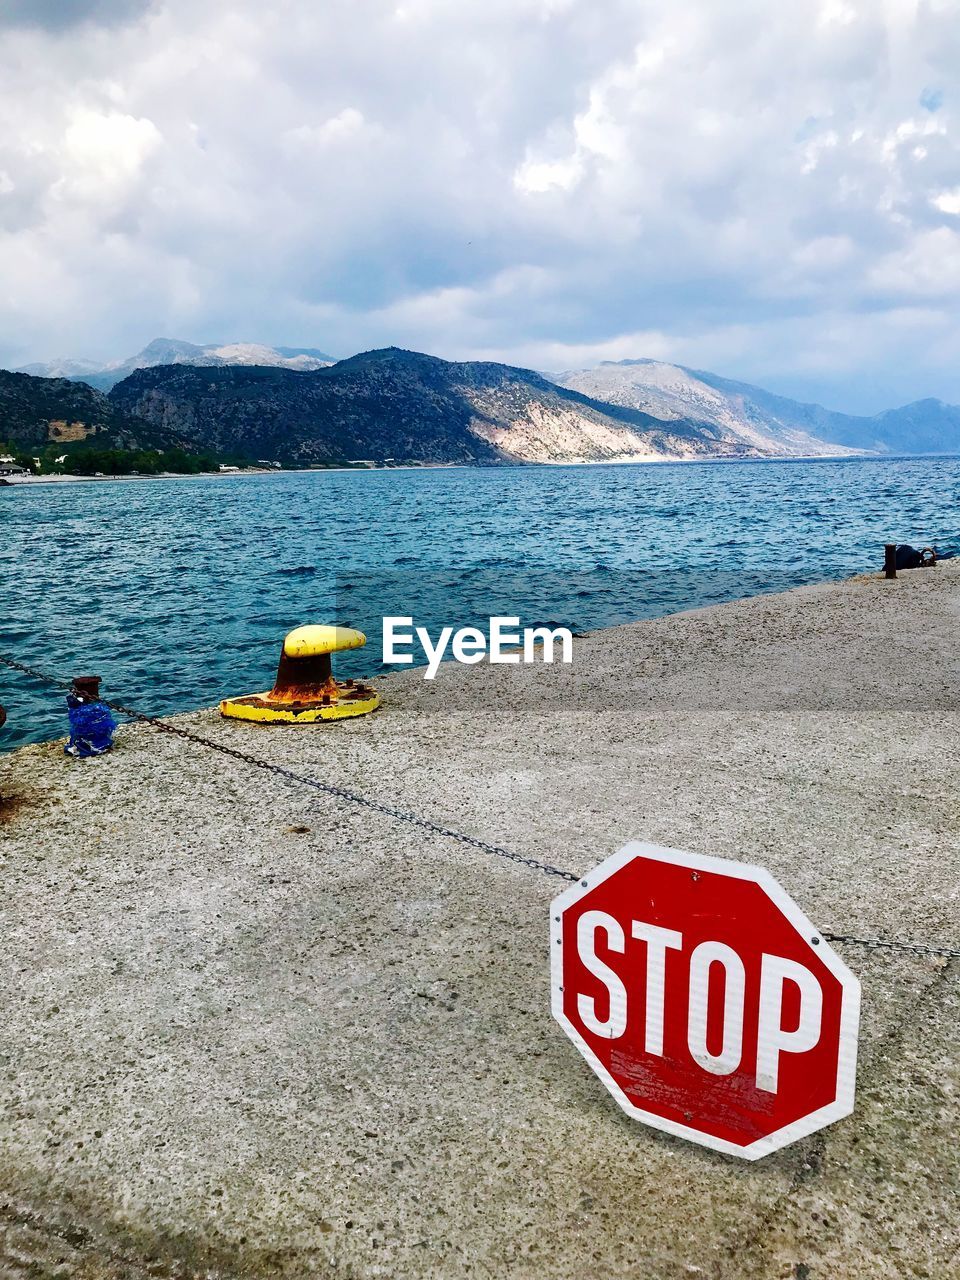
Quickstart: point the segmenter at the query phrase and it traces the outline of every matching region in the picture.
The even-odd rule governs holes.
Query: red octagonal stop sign
[[[854,1100],[860,984],[771,875],[753,866],[632,842],[552,902],[553,1014],[625,1112],[656,1128],[724,1152],[755,1160],[850,1113]]]

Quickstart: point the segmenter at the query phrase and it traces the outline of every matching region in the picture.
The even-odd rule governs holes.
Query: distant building
[[[240,471],[240,466],[220,464],[219,471],[223,473],[236,473]]]
[[[0,459],[0,476],[24,475],[29,474],[27,469],[15,463],[11,460]]]

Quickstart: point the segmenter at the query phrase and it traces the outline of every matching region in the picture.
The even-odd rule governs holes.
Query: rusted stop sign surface
[[[632,842],[552,902],[553,1014],[623,1110],[648,1125],[723,1152],[755,1160],[851,1113],[854,1100],[860,983],[769,873],[754,866]]]

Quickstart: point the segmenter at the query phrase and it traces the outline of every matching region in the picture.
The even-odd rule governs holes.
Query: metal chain
[[[229,756],[262,770],[276,774],[288,781],[304,784],[331,796],[416,826],[424,830],[453,839],[487,853],[572,882],[580,879],[576,874],[562,870],[552,865],[524,856],[506,848],[460,832],[395,806],[376,801],[358,792],[310,777],[263,759],[224,745],[125,706],[104,700],[107,706],[142,723]]]
[[[166,733],[228,756],[258,769],[276,774],[286,781],[302,784],[336,798],[415,826],[432,834],[443,836],[484,852],[570,882],[576,882],[580,876],[479,838],[458,831],[395,806],[376,801],[358,792],[310,777],[212,740],[117,702],[101,699],[111,710]],[[1,664],[52,686],[69,688],[70,684],[29,667],[10,658],[0,655]]]
[[[72,682],[61,680],[46,673],[41,672],[7,656],[0,655],[0,664],[27,675],[40,682],[56,687],[69,688]]]
[[[163,732],[223,754],[261,770],[273,773],[287,781],[305,785],[334,797],[407,823],[434,834],[446,837],[489,854],[572,883],[579,881],[579,875],[445,826],[395,806],[376,801],[358,792],[310,777],[220,743],[127,706],[104,699],[105,705],[114,711]],[[820,934],[826,941],[947,958],[960,958],[960,948],[877,938],[862,938],[850,935],[824,932]],[[41,672],[4,655],[0,655],[0,664],[53,687],[69,688],[71,683]]]
[[[828,941],[833,942],[856,944],[871,949],[884,949],[906,951],[921,955],[937,956],[949,958],[960,958],[960,948],[936,945],[930,945],[878,938],[860,938],[847,935],[823,932],[821,936]]]

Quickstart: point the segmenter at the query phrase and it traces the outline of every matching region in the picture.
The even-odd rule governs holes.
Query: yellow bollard
[[[274,688],[267,692],[223,700],[219,705],[223,716],[265,723],[314,723],[368,714],[380,705],[379,695],[369,686],[349,680],[339,682],[333,678],[331,655],[335,652],[363,647],[367,639],[362,632],[349,628],[325,625],[306,625],[291,631],[284,640]]]

